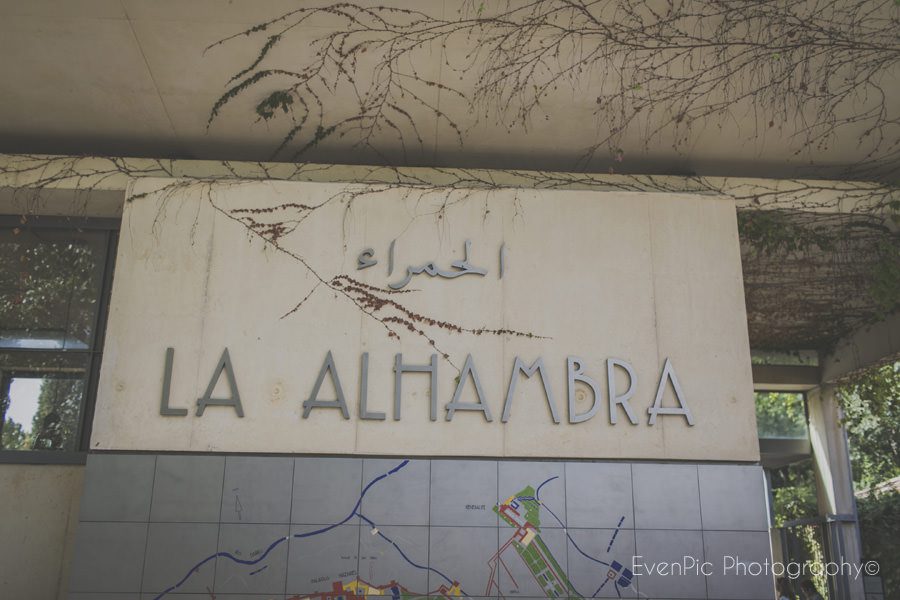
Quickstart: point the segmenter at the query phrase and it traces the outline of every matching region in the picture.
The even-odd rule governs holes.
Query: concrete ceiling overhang
[[[253,62],[270,32],[241,33],[299,7],[331,5],[333,1],[263,0],[0,0],[0,152],[250,161],[270,161],[292,122],[278,111],[271,120],[257,118],[256,106],[285,83],[272,76],[233,99],[210,124],[211,111],[228,87],[230,78]],[[665,129],[646,140],[647,123],[639,124],[585,166],[585,151],[604,135],[604,115],[596,104],[597,92],[606,82],[591,74],[559,84],[525,123],[514,124],[504,117],[505,105],[471,106],[445,89],[470,92],[483,64],[462,68],[472,41],[460,36],[417,49],[401,66],[438,84],[419,91],[434,110],[410,109],[410,123],[375,131],[364,145],[357,131],[322,138],[300,158],[307,163],[533,170],[629,174],[686,176],[672,190],[703,189],[710,177],[757,177],[773,185],[761,195],[773,210],[801,211],[788,216],[800,222],[823,217],[787,189],[807,187],[791,178],[846,179],[853,164],[895,156],[888,151],[872,154],[872,136],[865,138],[866,120],[840,128],[828,144],[802,145],[802,130],[814,115],[799,111],[777,116],[762,114],[750,103],[737,104],[719,118],[705,117],[688,131]],[[823,226],[846,232],[836,250],[821,253],[815,247],[767,256],[745,247],[743,260],[751,341],[756,348],[829,348],[844,335],[876,318],[881,310],[864,291],[879,243],[864,235],[866,215],[830,217]],[[290,31],[259,67],[292,68],[309,62],[318,39],[347,25],[347,20],[321,14]],[[360,5],[411,8],[446,19],[466,18],[467,0],[380,1],[361,0]],[[356,90],[344,83],[321,95],[324,124],[352,115],[360,103]],[[895,59],[876,75],[889,112],[900,110],[900,76]],[[856,202],[868,195],[864,185],[848,195],[829,184],[812,193],[838,213],[846,213],[845,196]],[[751,184],[735,195],[740,210],[752,210],[757,197]],[[310,141],[309,129],[276,159],[284,161]],[[861,96],[848,103],[848,110],[864,112],[873,97]],[[360,62],[356,73],[365,79],[373,66]],[[643,189],[644,183],[625,181],[620,189]],[[889,19],[897,20],[900,9],[886,4]],[[528,175],[515,175],[530,185],[544,185]],[[886,115],[896,127],[900,114]],[[460,133],[448,124],[452,117]]]
[[[288,118],[258,119],[254,107],[281,83],[275,78],[240,95],[207,127],[210,111],[235,74],[254,60],[266,35],[241,35],[219,46],[209,45],[302,6],[331,4],[271,0],[0,0],[0,152],[244,160],[270,160],[291,123]],[[486,108],[483,114],[434,85],[424,99],[439,112],[409,108],[416,132],[397,122],[405,137],[385,127],[360,147],[358,132],[323,139],[303,156],[303,160],[322,163],[450,166],[507,169],[573,170],[602,132],[604,119],[595,102],[598,81],[588,75],[576,82],[560,83],[525,125],[505,123],[498,106]],[[781,178],[803,176],[841,178],[847,166],[866,159],[870,145],[856,143],[866,123],[845,127],[831,145],[797,149],[798,136],[808,115],[796,112],[767,127],[770,116],[755,114],[753,105],[741,104],[720,119],[709,118],[697,123],[673,149],[675,138],[686,134],[667,130],[643,140],[644,125],[623,137],[613,155],[604,150],[587,168],[597,172],[721,175]],[[471,91],[473,76],[459,68],[472,40],[451,37],[444,43],[416,51],[405,66],[445,86]],[[260,65],[291,69],[309,59],[314,41],[333,29],[347,26],[345,20],[320,15],[291,31]],[[448,19],[461,14],[470,3],[460,0],[364,2],[363,6],[388,5],[413,8]],[[344,85],[322,96],[326,122],[354,112],[358,98]],[[900,72],[880,82],[886,94],[897,96]],[[459,124],[460,136],[441,115],[449,115]],[[358,77],[366,78],[368,64],[358,64]],[[300,135],[295,148],[310,141]]]

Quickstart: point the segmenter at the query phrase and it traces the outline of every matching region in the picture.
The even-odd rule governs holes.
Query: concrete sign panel
[[[136,183],[125,206],[91,447],[101,449],[452,456],[758,460],[747,329],[734,205],[722,198],[698,195],[536,190],[463,190],[284,182],[191,183],[147,178]]]

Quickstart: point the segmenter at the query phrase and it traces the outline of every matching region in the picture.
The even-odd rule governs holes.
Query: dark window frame
[[[39,216],[29,216],[24,223],[20,216],[0,215],[0,229],[6,230],[15,228],[55,230],[62,233],[76,231],[99,231],[105,234],[105,252],[98,305],[94,318],[94,339],[90,349],[3,349],[4,353],[26,354],[33,353],[86,356],[87,362],[85,373],[86,388],[80,408],[75,451],[33,450],[10,450],[0,449],[0,464],[52,464],[59,465],[84,464],[89,448],[91,430],[95,409],[100,370],[104,346],[120,226],[120,220],[109,218]]]

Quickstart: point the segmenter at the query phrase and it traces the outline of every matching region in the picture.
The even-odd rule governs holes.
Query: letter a
[[[202,416],[207,406],[233,406],[238,416],[242,417],[244,416],[234,372],[227,347],[226,346],[205,392],[203,396],[197,400],[197,407],[196,416]],[[214,390],[223,370],[226,374],[232,397],[223,399],[215,399],[211,397]]]
[[[339,408],[344,419],[350,418],[343,391],[333,358],[331,351],[328,351],[326,358],[319,373],[309,399],[303,402],[303,411],[302,418],[306,419],[313,408]],[[332,400],[318,400],[317,398],[326,374],[330,374],[336,393],[338,399]]]
[[[477,372],[474,367],[471,355],[467,355],[458,383],[451,402],[446,405],[446,420],[451,421],[456,410],[477,411],[483,412],[484,417],[487,422],[492,422],[492,416],[489,407],[484,401],[484,395]],[[474,384],[478,401],[477,403],[472,403],[458,402],[466,382],[470,375]]]
[[[653,406],[648,409],[649,417],[648,425],[655,425],[657,415],[683,415],[689,426],[694,426],[694,421],[691,412],[685,404],[682,390],[669,358],[667,358],[661,375],[655,399]],[[667,408],[661,406],[662,398],[666,388],[666,381],[671,381],[674,392],[680,408]]]

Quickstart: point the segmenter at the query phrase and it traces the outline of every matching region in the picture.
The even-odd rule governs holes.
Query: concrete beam
[[[754,391],[801,392],[808,391],[818,386],[821,381],[820,370],[819,366],[795,365],[777,365],[753,364],[752,369]]]
[[[826,542],[829,546],[829,559],[835,562],[847,562],[860,565],[862,553],[846,431],[841,423],[843,415],[833,386],[824,385],[807,395],[807,406],[809,418],[810,440],[813,452],[818,494],[819,514],[825,518],[827,531]],[[862,580],[839,574],[832,578],[834,597],[838,600],[861,600],[865,598]]]
[[[823,383],[834,383],[861,370],[900,358],[900,313],[895,313],[883,321],[857,330],[838,344],[834,352],[824,357],[821,363],[822,372],[821,377]]]
[[[828,213],[847,213],[884,205],[887,201],[898,199],[900,192],[875,182],[818,180],[581,173],[548,171],[366,166],[330,164],[257,162],[80,156],[0,154],[0,187],[124,190],[131,180],[146,177],[172,177],[193,180],[263,179],[270,180],[332,182],[485,189],[503,188],[662,192],[719,195],[733,199],[738,209],[789,210]]]

